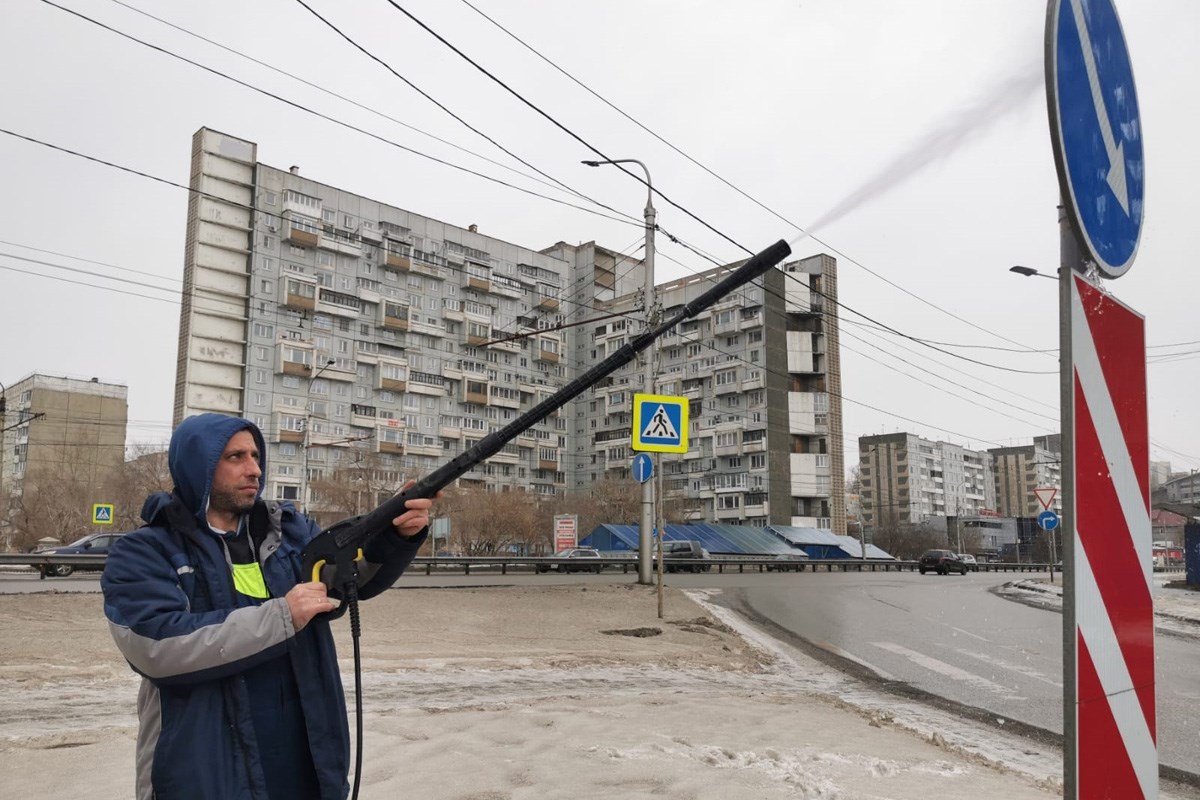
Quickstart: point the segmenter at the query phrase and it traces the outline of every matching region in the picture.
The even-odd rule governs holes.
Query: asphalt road
[[[1062,615],[1056,611],[1033,607],[993,594],[990,589],[1013,578],[985,573],[943,576],[900,573],[864,575],[833,573],[809,575],[788,585],[745,586],[735,592],[748,612],[835,656],[859,675],[872,673],[883,683],[894,681],[1011,720],[1060,734],[1063,728],[1062,679]],[[1160,633],[1156,638],[1159,763],[1200,776],[1200,669],[1200,638]]]

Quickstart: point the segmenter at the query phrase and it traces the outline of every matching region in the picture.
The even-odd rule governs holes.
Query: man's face
[[[258,448],[250,430],[241,430],[229,440],[220,458],[213,477],[213,483],[210,495],[210,508],[217,511],[241,514],[251,510],[258,492],[261,473]]]

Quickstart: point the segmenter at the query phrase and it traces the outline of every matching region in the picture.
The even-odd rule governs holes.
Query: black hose
[[[351,796],[352,800],[357,800],[361,777],[363,749],[363,717],[360,639],[361,631],[356,582],[351,580],[346,586],[344,592],[344,600],[348,607],[353,645],[356,728],[354,780]]]

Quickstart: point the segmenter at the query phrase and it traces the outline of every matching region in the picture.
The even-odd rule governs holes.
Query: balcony
[[[557,364],[560,361],[560,357],[558,353],[553,351],[542,349],[539,347],[534,358],[544,362]]]
[[[283,240],[296,245],[304,247],[315,247],[319,244],[320,238],[318,233],[305,227],[298,226],[289,220],[283,220],[284,229]]]
[[[391,302],[384,302],[379,304],[379,325],[384,329],[396,331],[409,331],[409,306]]]
[[[377,441],[377,452],[382,454],[405,455],[405,448],[404,444],[400,442],[384,441]]]
[[[314,311],[316,307],[316,282],[303,281],[291,276],[283,279],[282,305],[288,308],[306,311]]]
[[[309,363],[282,359],[280,363],[280,373],[286,375],[304,376],[305,377],[311,375],[312,369]]]
[[[398,271],[407,272],[411,270],[412,262],[410,257],[390,252],[386,252],[383,261],[383,265]]]
[[[486,405],[488,401],[488,384],[476,381],[467,380],[462,382],[463,392],[462,402],[480,405]]]
[[[557,311],[561,305],[556,298],[545,296],[538,299],[534,305],[534,309],[548,311]]]
[[[516,410],[520,408],[520,401],[519,396],[515,397],[504,396],[504,393],[500,391],[501,387],[491,387],[488,404],[495,407],[507,408]]]
[[[540,455],[537,468],[541,470],[552,471],[557,471],[558,467],[558,460],[548,460]]]
[[[464,287],[486,292],[490,291],[491,287],[491,281],[483,278],[472,275],[468,275]]]

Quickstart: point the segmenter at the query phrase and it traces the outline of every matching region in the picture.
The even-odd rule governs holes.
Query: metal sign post
[[[1060,215],[1060,377],[1063,471],[1062,533],[1064,572],[1063,613],[1064,799],[1118,798],[1149,800],[1158,796],[1152,599],[1150,581],[1149,460],[1143,317],[1109,296],[1089,273],[1117,279],[1133,265],[1143,224],[1145,170],[1138,106],[1129,55],[1113,0],[1049,0],[1046,27],[1046,83],[1051,136],[1063,203]]]

